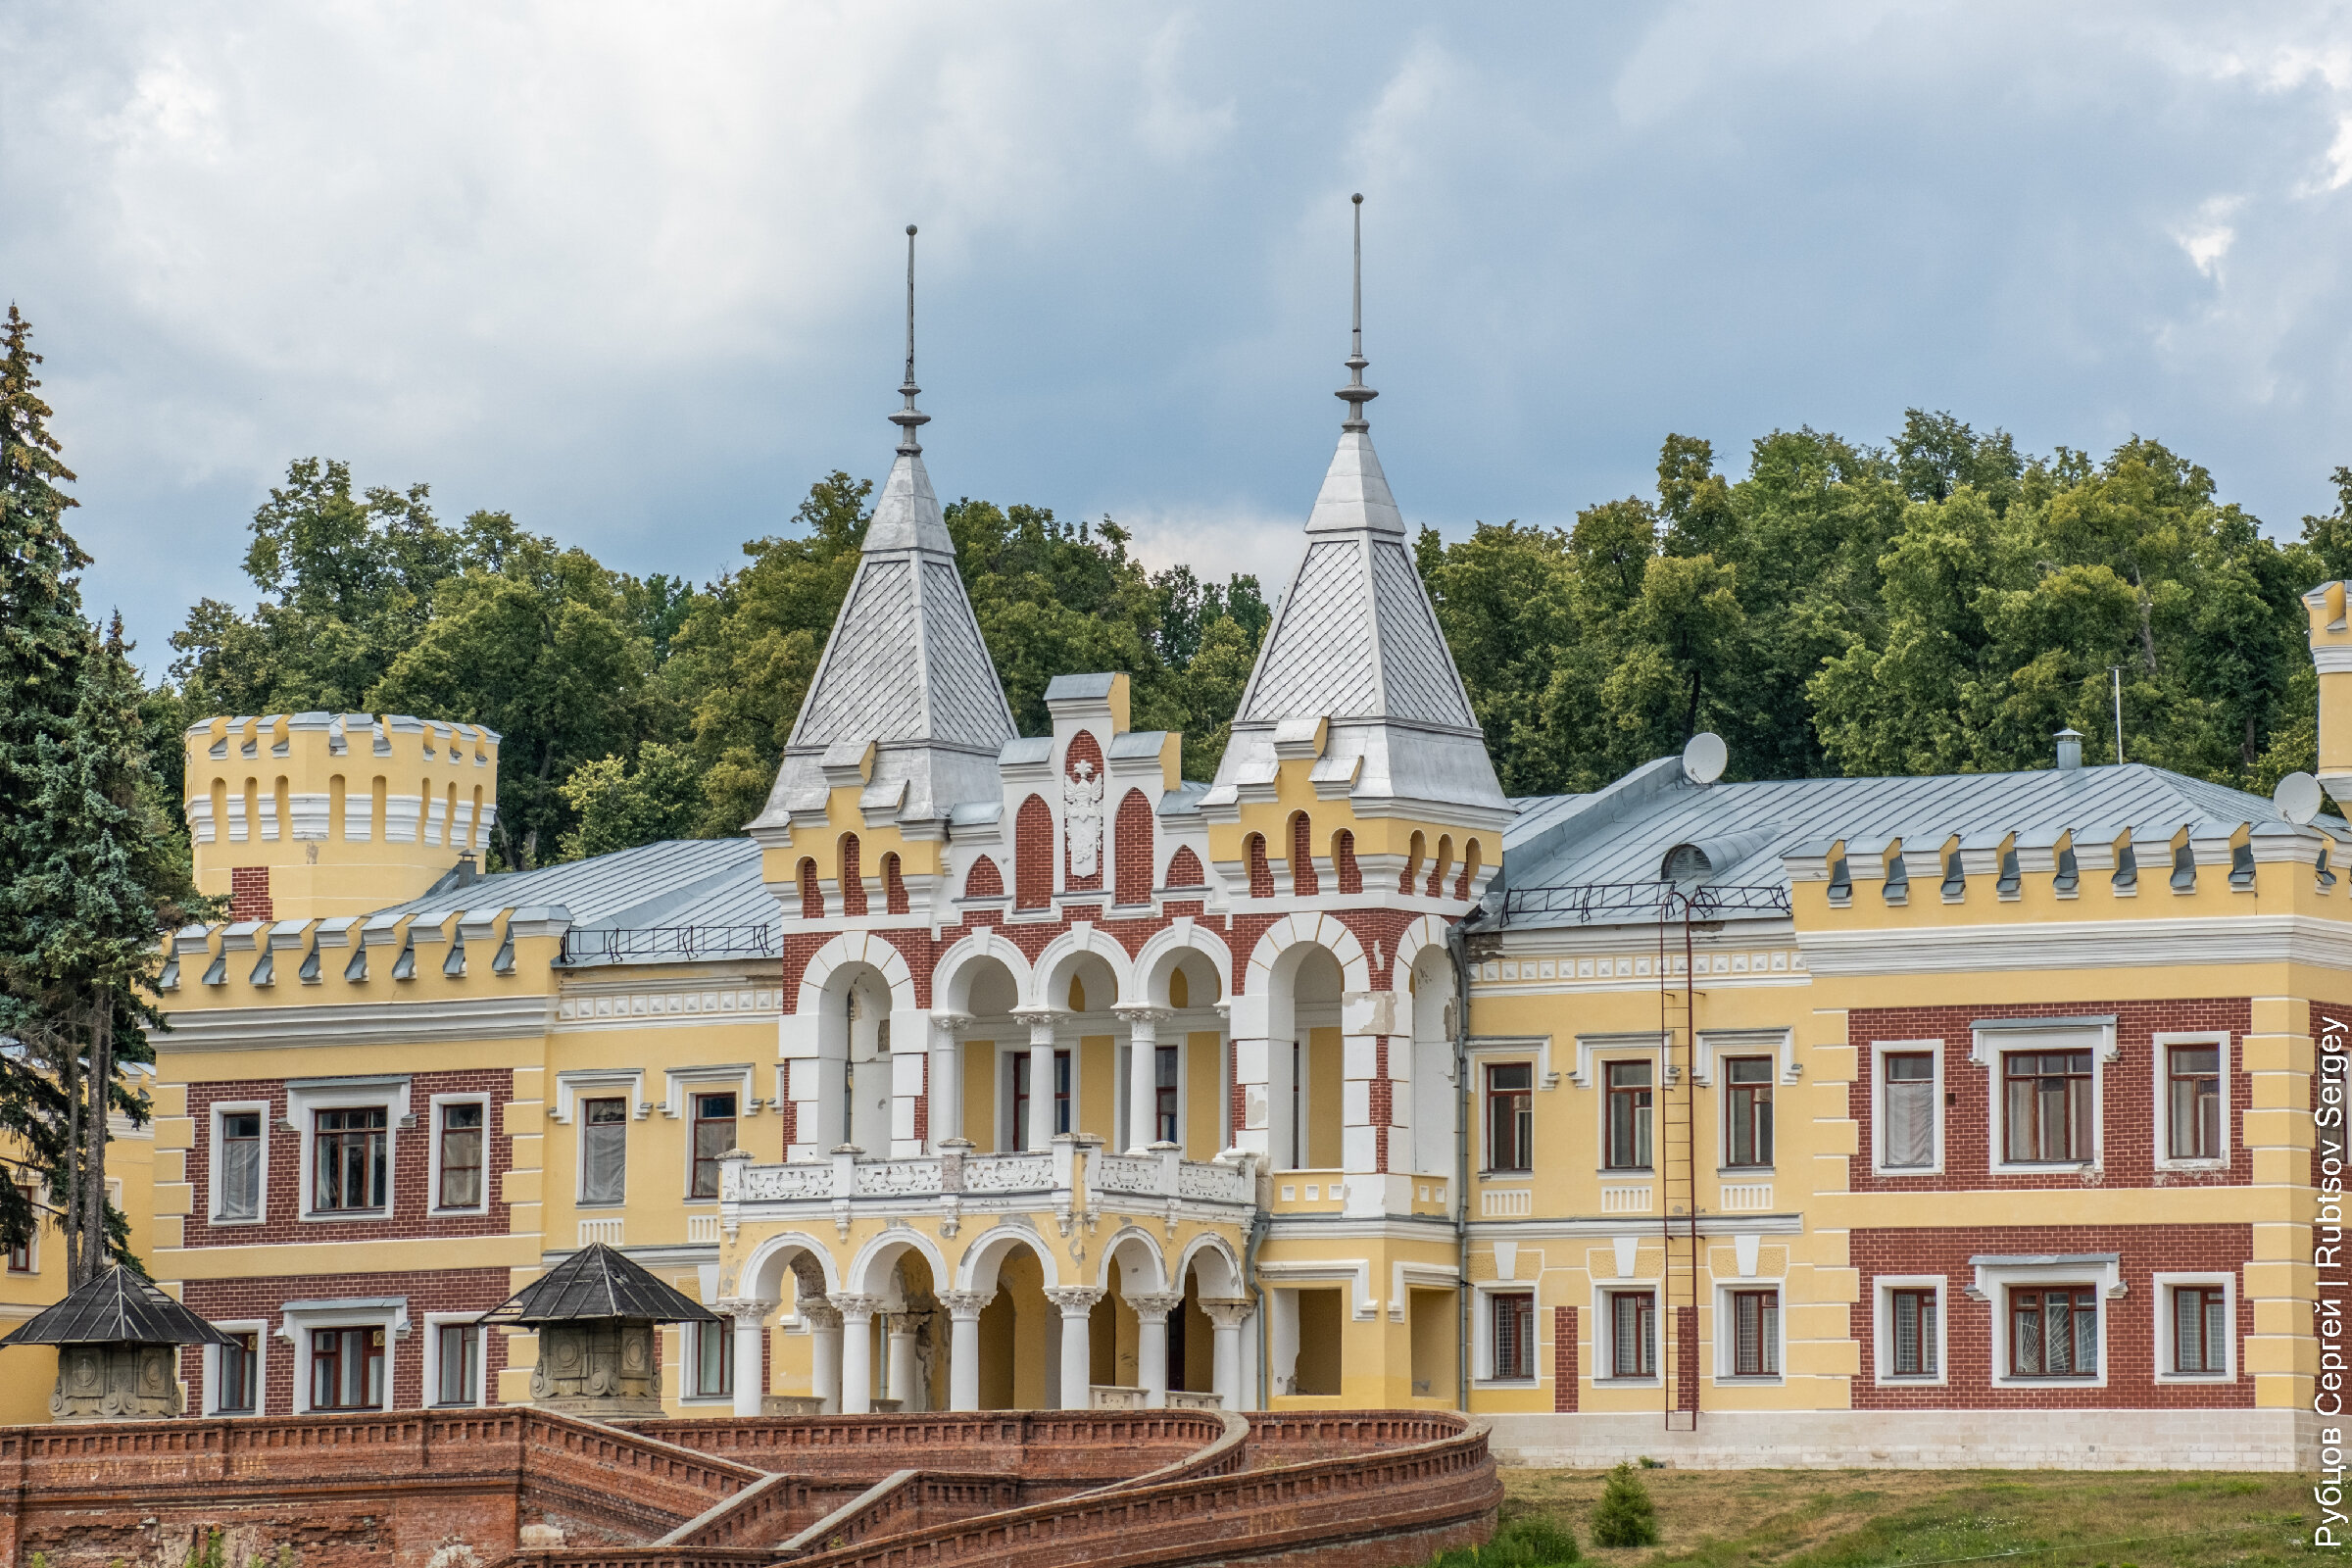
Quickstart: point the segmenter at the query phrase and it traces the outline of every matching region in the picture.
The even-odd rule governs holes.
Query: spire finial
[[[916,409],[915,400],[920,390],[914,379],[914,242],[917,226],[909,223],[905,230],[907,237],[906,346],[904,380],[901,389],[905,406],[889,417],[901,427],[902,435],[897,451],[902,455],[916,456],[922,452],[916,435],[918,427],[930,418]]]
[[[1360,192],[1351,196],[1354,212],[1353,290],[1350,357],[1345,362],[1351,373],[1350,383],[1335,394],[1349,406],[1349,416],[1343,422],[1343,430],[1361,432],[1369,428],[1363,406],[1379,394],[1363,384],[1362,371],[1369,365],[1362,352],[1361,308],[1361,209],[1364,198]]]

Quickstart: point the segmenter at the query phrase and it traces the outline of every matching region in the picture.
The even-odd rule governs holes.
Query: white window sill
[[[1993,1389],[2030,1391],[2039,1389],[2099,1389],[2107,1386],[2104,1376],[2084,1377],[2011,1377],[1992,1378],[1990,1385]]]
[[[1885,1388],[1942,1388],[1948,1386],[1946,1377],[1939,1375],[1913,1374],[1890,1374],[1874,1377],[1874,1386]]]
[[[2216,1385],[2227,1386],[2238,1381],[2233,1373],[2220,1372],[2208,1372],[2192,1373],[2172,1372],[2156,1374],[2153,1380],[2157,1385]]]
[[[486,1207],[477,1206],[468,1208],[431,1208],[426,1211],[427,1219],[448,1218],[469,1218],[486,1217],[487,1211]]]
[[[1510,1379],[1490,1378],[1486,1379],[1473,1379],[1473,1389],[1509,1391],[1514,1390],[1535,1390],[1541,1386],[1540,1380],[1535,1378],[1514,1378]]]
[[[1662,1378],[1654,1376],[1644,1377],[1596,1377],[1592,1380],[1596,1389],[1623,1389],[1628,1390],[1658,1389],[1663,1386]]]
[[[1745,1180],[1775,1176],[1776,1170],[1775,1165],[1760,1165],[1736,1166],[1728,1165],[1717,1167],[1716,1173],[1719,1177]]]
[[[236,1217],[217,1216],[205,1222],[210,1226],[216,1228],[225,1228],[259,1226],[267,1222],[265,1216]]]
[[[1786,1380],[1784,1374],[1730,1374],[1718,1376],[1711,1380],[1716,1386],[1729,1387],[1776,1387],[1785,1386]]]
[[[2188,1173],[2225,1173],[2230,1169],[2230,1161],[2227,1155],[2219,1158],[2176,1159],[2157,1159],[2152,1167],[2158,1172]]]
[[[2082,1175],[2100,1168],[2098,1160],[2024,1162],[2007,1162],[1992,1164],[1989,1173],[1997,1175],[2013,1174],[2022,1175]]]
[[[677,1402],[682,1407],[724,1408],[731,1409],[733,1401],[733,1395],[697,1395],[680,1397]]]
[[[394,1217],[388,1209],[370,1209],[361,1210],[311,1211],[303,1213],[300,1217],[303,1222],[334,1223],[353,1223],[387,1222]]]
[[[1910,1178],[1941,1176],[1944,1172],[1940,1164],[1929,1165],[1896,1167],[1874,1165],[1871,1170],[1874,1176],[1886,1178]]]

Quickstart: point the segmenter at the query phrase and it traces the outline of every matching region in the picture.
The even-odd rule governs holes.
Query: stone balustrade
[[[786,1215],[807,1208],[838,1209],[838,1205],[921,1203],[925,1200],[953,1200],[953,1206],[1003,1199],[1032,1200],[1065,1210],[1075,1204],[1112,1200],[1179,1201],[1248,1208],[1258,1199],[1253,1161],[1249,1155],[1205,1161],[1185,1160],[1175,1144],[1157,1144],[1145,1153],[1113,1153],[1089,1135],[1060,1135],[1048,1150],[984,1154],[954,1139],[933,1154],[879,1158],[854,1146],[837,1147],[826,1159],[764,1164],[740,1154],[722,1162],[719,1222],[732,1227],[744,1219]]]

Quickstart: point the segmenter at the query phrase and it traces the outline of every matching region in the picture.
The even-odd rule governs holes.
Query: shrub
[[[1654,1503],[1630,1463],[1621,1463],[1612,1470],[1602,1496],[1594,1506],[1592,1523],[1592,1538],[1596,1545],[1614,1548],[1655,1544],[1659,1541]]]
[[[1481,1568],[1553,1568],[1578,1562],[1582,1554],[1572,1532],[1546,1516],[1531,1515],[1513,1521],[1501,1530],[1480,1558]]]

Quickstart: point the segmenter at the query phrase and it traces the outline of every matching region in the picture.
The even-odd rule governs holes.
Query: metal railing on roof
[[[737,956],[778,956],[777,928],[766,923],[600,928],[572,928],[563,934],[564,962],[669,957],[687,958]]]
[[[1740,914],[1788,916],[1791,912],[1790,895],[1787,885],[1703,885],[1687,889],[1670,882],[1605,883],[1507,889],[1503,916],[1571,915],[1580,923],[1683,917],[1686,903],[1690,917],[1702,920]]]

